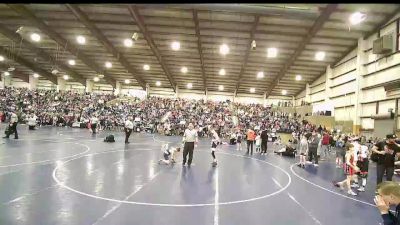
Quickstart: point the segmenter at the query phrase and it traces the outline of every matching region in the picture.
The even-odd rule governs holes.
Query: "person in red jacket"
[[[324,132],[323,135],[321,145],[321,160],[324,160],[328,158],[329,154],[329,147],[330,141],[329,143],[330,137],[330,135],[326,132]]]

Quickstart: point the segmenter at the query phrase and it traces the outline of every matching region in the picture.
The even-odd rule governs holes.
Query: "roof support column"
[[[121,91],[121,83],[118,81],[116,81],[114,91],[114,95],[119,95]]]
[[[61,77],[57,77],[57,89],[58,93],[60,91],[65,91],[66,89],[66,80]]]
[[[368,44],[366,40],[365,40],[361,37],[358,41],[357,53],[356,70],[356,84],[355,97],[354,118],[352,118],[353,122],[353,133],[358,134],[360,133],[361,125],[361,118],[359,118],[363,115],[361,114],[362,110],[361,100],[363,99],[363,94],[361,89],[363,86],[363,79],[364,81],[363,75],[366,74],[366,70],[365,66],[362,65],[367,62],[367,54],[362,50],[367,48]]]
[[[150,86],[147,82],[145,88],[146,86],[146,98],[149,98],[150,96]]]
[[[311,103],[311,90],[310,85],[308,82],[306,85],[306,89],[305,102],[307,103]]]
[[[94,83],[93,80],[87,79],[86,80],[86,84],[85,91],[87,92],[91,92],[93,91],[93,87]]]
[[[33,90],[37,88],[37,86],[39,79],[34,77],[33,75],[29,75],[29,90]]]
[[[178,98],[179,96],[179,89],[177,84],[175,87],[175,98]]]

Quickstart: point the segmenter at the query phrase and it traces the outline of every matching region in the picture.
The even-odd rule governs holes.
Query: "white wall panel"
[[[361,116],[371,116],[376,114],[376,103],[370,103],[368,104],[362,104],[361,111]]]
[[[320,93],[312,94],[311,97],[311,102],[315,102],[323,100],[325,100],[325,92],[318,92]]]
[[[346,107],[344,108],[336,108],[334,112],[334,114],[335,120],[340,121],[348,121],[353,120],[355,113],[355,108],[353,107]]]
[[[331,88],[331,95],[330,97],[341,95],[342,95],[353,92],[356,90],[356,82],[354,81],[352,82],[350,82],[343,85]]]
[[[364,78],[364,83],[363,87],[366,87],[376,85],[381,83],[388,82],[393,80],[400,79],[400,65],[397,66],[389,69],[388,69],[382,72],[379,72],[375,74],[368,76]],[[397,54],[399,57],[398,61],[399,59],[400,61],[400,55],[400,54]],[[396,62],[399,63],[400,63],[400,62]]]
[[[373,129],[374,127],[374,120],[370,118],[362,118],[361,121],[361,125],[362,129]]]
[[[373,101],[382,100],[386,98],[386,93],[383,87],[377,87],[379,88],[375,88],[366,90],[363,91],[363,100],[362,98],[361,102],[368,102]]]
[[[333,79],[331,83],[331,86],[335,86],[340,84],[345,83],[351,80],[356,79],[357,72],[355,71],[353,71],[347,74]]]
[[[355,58],[351,60],[342,64],[337,67],[333,68],[333,77],[335,77],[339,75],[343,74],[356,68],[356,62],[357,58]]]
[[[325,83],[321,83],[323,84],[320,84],[316,86],[310,88],[311,92],[311,94],[319,91],[325,90]]]
[[[335,98],[331,99],[330,102],[336,107],[349,106],[347,105],[355,104],[356,100],[355,98],[355,94],[352,94],[348,95],[342,96]]]
[[[395,108],[395,100],[388,100],[390,101],[385,101],[379,102],[379,109],[378,113],[380,114],[383,113],[387,113],[389,108],[390,108],[394,110]]]

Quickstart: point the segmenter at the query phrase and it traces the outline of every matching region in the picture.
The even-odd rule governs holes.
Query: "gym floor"
[[[381,223],[381,217],[373,202],[376,178],[374,163],[370,164],[370,174],[366,191],[354,197],[334,187],[330,181],[344,179],[343,170],[335,168],[334,155],[331,160],[321,162],[318,168],[311,166],[302,169],[293,164],[299,160],[271,154],[275,146],[269,145],[267,156],[261,156],[257,153],[250,157],[245,155],[245,144],[242,151],[236,151],[236,146],[222,145],[217,148],[218,167],[211,167],[210,143],[209,139],[202,139],[195,149],[192,167],[188,168],[181,165],[182,157],[180,153],[176,165],[159,165],[158,160],[162,157],[161,144],[167,142],[174,146],[182,138],[139,133],[132,133],[128,146],[123,143],[124,137],[123,132],[101,132],[93,136],[88,129],[43,127],[34,131],[28,131],[26,126],[18,126],[20,140],[8,139],[0,140],[0,202],[0,224],[9,225],[19,224],[42,225],[119,225],[123,224],[152,225],[259,225],[263,224],[286,225],[300,225],[321,224],[325,225],[352,224],[375,225]],[[116,138],[116,143],[104,143],[103,139],[109,133],[113,133]]]

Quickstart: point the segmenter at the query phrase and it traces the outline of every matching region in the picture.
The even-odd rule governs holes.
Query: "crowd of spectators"
[[[174,99],[155,97],[150,97],[144,100],[135,99],[135,101],[125,102],[117,102],[113,101],[116,97],[110,94],[80,93],[69,91],[58,92],[54,90],[31,90],[24,88],[10,88],[0,89],[0,112],[3,121],[10,112],[15,111],[22,122],[31,120],[35,117],[38,125],[73,126],[77,123],[79,127],[85,127],[91,117],[96,116],[99,121],[99,128],[104,129],[118,129],[122,127],[126,118],[131,115],[134,120],[134,131],[148,130],[152,132],[157,132],[167,135],[178,135],[182,134],[188,123],[192,122],[199,131],[200,135],[204,135],[210,125],[217,127],[219,135],[226,137],[239,129],[244,133],[248,127],[256,130],[269,129],[275,132],[284,132],[289,133],[306,129],[313,129],[312,125],[302,121],[297,117],[271,110],[271,108],[258,104],[245,105],[228,101],[224,102],[217,102],[198,100]]]

